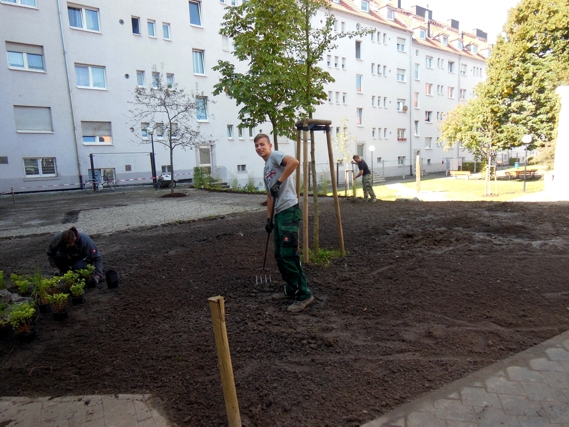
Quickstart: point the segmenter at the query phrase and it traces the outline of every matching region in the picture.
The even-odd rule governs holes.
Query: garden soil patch
[[[115,268],[119,274],[120,288],[107,290],[105,282],[86,292],[86,304],[70,307],[69,320],[56,322],[44,314],[37,321],[38,337],[33,343],[0,342],[0,396],[54,396],[88,394],[151,393],[161,401],[164,412],[179,426],[227,426],[227,422],[207,297],[222,295],[225,299],[227,328],[243,425],[250,427],[357,426],[415,398],[548,339],[569,329],[569,204],[476,203],[366,202],[344,200],[341,204],[347,257],[333,260],[329,266],[305,266],[316,301],[298,316],[286,312],[287,302],[271,300],[272,293],[282,289],[282,282],[255,286],[256,271],[262,267],[265,239],[263,212],[93,236],[104,257],[105,268]],[[51,236],[37,236],[0,241],[0,268],[7,273],[33,273],[36,264],[48,271],[44,253]],[[321,199],[321,247],[338,247],[332,199]],[[278,277],[272,258],[269,265]]]

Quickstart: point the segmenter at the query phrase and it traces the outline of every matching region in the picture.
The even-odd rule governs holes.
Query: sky
[[[466,31],[470,31],[476,28],[480,29],[488,34],[488,42],[495,43],[497,37],[507,19],[508,10],[518,4],[520,0],[402,0],[402,8],[409,9],[415,5],[423,7],[428,7],[433,12],[432,16],[434,20],[444,22],[451,18],[459,21],[460,29]]]

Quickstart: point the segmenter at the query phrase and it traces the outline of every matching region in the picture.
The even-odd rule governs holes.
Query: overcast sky
[[[409,9],[415,5],[429,8],[433,13],[433,19],[439,21],[446,21],[451,18],[459,21],[461,30],[470,31],[475,28],[485,31],[488,35],[488,42],[495,43],[498,34],[501,32],[503,24],[506,22],[508,10],[518,4],[519,0],[477,0],[473,1],[457,0],[402,0],[402,8]]]

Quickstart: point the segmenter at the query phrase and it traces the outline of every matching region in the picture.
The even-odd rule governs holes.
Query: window
[[[332,93],[333,93],[332,91],[328,91],[328,102],[331,103],[333,102],[333,98]]]
[[[382,73],[381,70],[381,66],[379,63],[377,66],[377,73],[380,77]]]
[[[464,45],[462,41],[460,40],[457,41],[457,46],[458,50],[462,50],[461,51],[464,49]]]
[[[406,156],[405,158],[405,156],[398,156],[398,165],[405,165]]]
[[[84,144],[112,144],[111,129],[111,122],[95,122],[81,121],[82,135],[82,139]]]
[[[345,22],[341,22],[341,33],[344,33],[345,31]]]
[[[444,36],[441,37],[441,42],[444,46],[448,46],[448,37]]]
[[[380,32],[376,32],[376,34],[377,38],[376,36],[377,43],[381,43],[380,42],[381,33]]]
[[[336,33],[338,30],[338,22],[336,21],[334,21],[333,28]]]
[[[334,58],[334,67],[337,68],[339,67],[339,58],[340,57],[336,56]]]
[[[381,98],[379,95],[377,98],[377,106],[380,107],[381,107]]]
[[[420,73],[419,75],[419,73],[420,67],[418,63],[415,63],[414,66],[414,78],[415,80],[419,80]]]
[[[419,92],[414,92],[413,100],[413,104],[414,108],[419,108]]]
[[[460,89],[460,99],[465,100],[466,98],[466,89]]]
[[[169,88],[173,88],[175,83],[174,82],[174,74],[170,73],[167,73],[166,81],[168,89]]]
[[[332,63],[331,62],[331,55],[327,55],[327,66],[330,67],[331,67]]]
[[[246,172],[246,165],[244,164],[240,165],[237,165],[237,172],[242,173]]]
[[[461,72],[460,72],[462,76],[466,76],[467,72],[467,65],[465,64],[461,64]]]
[[[75,65],[76,83],[78,87],[89,88],[95,88],[102,89],[106,88],[105,67],[101,67],[86,65]]]
[[[427,56],[426,59],[426,68],[427,68],[431,69],[432,67],[432,62],[433,58],[429,56]]]
[[[376,128],[372,128],[372,138],[375,139],[376,139]]]
[[[444,86],[442,85],[437,85],[437,95],[443,95],[444,90]]]
[[[149,125],[149,123],[145,122],[141,122],[141,137],[144,139],[148,139],[148,134],[147,129]]]
[[[417,120],[418,121],[414,121],[414,136],[419,136],[419,121]]]
[[[397,81],[401,82],[405,82],[405,70],[403,69],[397,69]]]
[[[342,103],[345,104],[347,103],[347,93],[343,93],[342,96]]]
[[[41,46],[22,44],[20,43],[6,42],[6,46],[8,58],[8,66],[12,69],[18,69],[32,71],[44,71],[45,69],[43,53],[43,47]]]
[[[397,140],[400,141],[406,141],[405,133],[406,129],[402,128],[398,128],[397,131]]]
[[[419,28],[419,38],[423,40],[427,39],[426,38],[426,30],[421,28],[420,30]]]
[[[155,126],[155,130],[156,138],[159,139],[164,139],[164,124],[160,122],[157,122]]]
[[[361,75],[356,75],[356,91],[359,93],[363,92],[362,91],[362,80],[363,76]]]
[[[228,139],[233,139],[233,125],[227,125],[227,135]]]
[[[191,1],[189,3],[190,18],[190,22],[192,25],[201,26],[201,2]]]
[[[387,34],[385,33],[383,33],[383,44],[387,44]]]
[[[239,139],[243,139],[243,130],[242,128],[238,128],[238,135]]]
[[[151,20],[149,20],[147,21],[147,25],[148,33],[149,37],[156,37],[155,30],[155,21]]]
[[[372,102],[372,106],[375,106],[375,96],[372,96],[371,100]]]
[[[362,0],[361,3],[361,10],[365,12],[369,13],[369,1],[365,0]],[[373,33],[372,36],[373,38]]]
[[[385,64],[383,67],[383,74],[386,78],[387,76],[387,67]]]
[[[355,41],[355,55],[356,59],[361,59],[361,41]]]
[[[371,65],[371,74],[375,74],[375,65],[373,62]]]
[[[160,85],[160,73],[158,72],[152,72],[152,87],[154,88],[158,88]]]
[[[426,137],[425,140],[425,148],[427,149],[431,149],[432,147],[432,137]]]
[[[340,128],[338,127],[336,127],[335,134],[337,138],[340,133]]]
[[[397,111],[403,112],[406,111],[405,102],[405,100],[403,99],[397,99]]]
[[[437,58],[437,66],[438,68],[442,68],[443,60],[441,58]]]
[[[363,109],[361,108],[357,108],[357,115],[356,124],[358,125],[362,125],[363,123]]]
[[[84,8],[68,6],[68,15],[69,23],[70,27],[80,29],[92,31],[100,31],[99,20],[99,11],[96,9]]]
[[[16,4],[22,6],[26,6],[37,7],[36,0],[0,0],[3,2]]]
[[[249,127],[248,130],[249,138],[253,138],[254,134],[254,129],[253,127]]]
[[[475,56],[478,52],[478,47],[479,46],[471,44],[473,45],[470,45],[470,49],[471,53],[475,54]]]
[[[162,165],[161,168],[161,173],[166,174],[171,173],[172,171],[171,165]]]
[[[207,97],[197,97],[196,100],[196,116],[197,120],[201,120],[205,121],[208,119],[207,110]]]
[[[425,86],[425,94],[428,95],[432,95],[432,84],[430,83],[426,83]]]
[[[450,73],[454,73],[455,71],[455,63],[452,61],[448,61],[448,72]]]
[[[32,133],[53,132],[51,109],[48,107],[22,106],[14,106],[14,111],[15,123],[17,132],[28,132]]]
[[[387,139],[387,134],[388,130],[389,129],[385,128],[383,130],[383,138],[386,139]]]
[[[395,13],[393,9],[389,9],[388,7],[387,12],[387,19],[394,21],[395,19]]]
[[[401,38],[397,38],[397,50],[401,52],[405,52],[405,39]]]
[[[23,158],[25,173],[26,177],[30,177],[34,178],[41,177],[53,177],[57,176],[56,165],[55,158]]]
[[[342,69],[345,70],[346,68],[346,58],[343,57],[342,60]]]
[[[132,29],[133,34],[137,35],[141,35],[140,22],[140,18],[138,17],[131,17]]]
[[[145,72],[140,70],[137,70],[137,85],[141,87],[143,87],[145,84]]]
[[[194,74],[199,74],[204,75],[204,51],[200,50],[193,50],[192,55],[193,53],[193,58]]]
[[[425,122],[430,123],[432,122],[432,111],[425,111]]]
[[[166,40],[170,40],[171,37],[170,32],[170,24],[168,23],[162,23],[163,38]]]
[[[450,87],[449,85],[448,90],[448,98],[454,98],[454,87]]]
[[[386,108],[387,108],[387,97],[384,97],[383,100],[383,107]]]

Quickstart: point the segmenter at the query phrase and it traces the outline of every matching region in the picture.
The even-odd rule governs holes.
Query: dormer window
[[[464,49],[464,45],[462,41],[460,40],[457,41],[457,46],[458,50],[462,50],[461,51]]]
[[[478,52],[478,46],[476,45],[471,45],[471,51],[473,54],[477,54]]]
[[[361,3],[361,10],[364,12],[369,13],[369,1],[367,0],[362,0]]]
[[[441,36],[440,39],[441,44],[444,46],[448,46],[448,37],[446,36]]]
[[[426,38],[426,30],[421,28],[420,30],[419,28],[419,38],[423,40],[427,39]]]
[[[395,11],[393,9],[389,9],[388,7],[387,12],[387,19],[393,21],[395,20]]]

